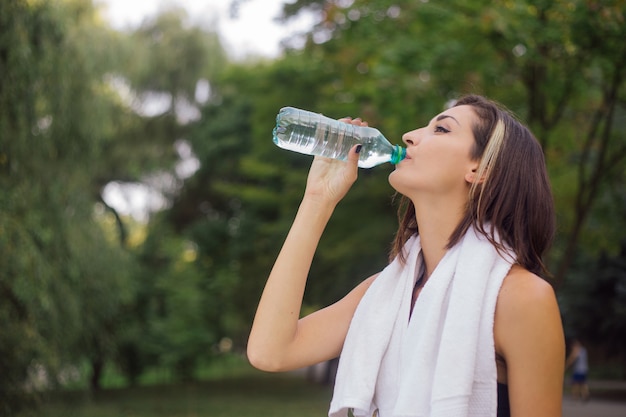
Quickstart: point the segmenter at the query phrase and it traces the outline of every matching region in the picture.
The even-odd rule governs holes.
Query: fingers
[[[359,144],[352,147],[348,155],[348,162],[355,165],[358,164],[359,158],[359,154],[363,145]]]
[[[354,118],[354,119],[350,117],[345,117],[338,120],[343,122],[359,126],[368,126],[368,122],[364,121],[360,118]]]
[[[348,158],[348,162],[355,166],[357,166],[362,145],[359,144],[354,146],[350,151]],[[350,124],[358,126],[368,126],[368,123],[360,118],[353,119],[350,117],[345,117],[338,120]]]

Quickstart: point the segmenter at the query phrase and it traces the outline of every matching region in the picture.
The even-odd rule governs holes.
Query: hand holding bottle
[[[336,204],[344,197],[352,185],[356,181],[358,174],[358,170],[359,152],[362,145],[355,145],[350,150],[347,161],[343,161],[319,156],[315,157],[310,169],[307,181],[305,196],[318,199],[325,203]],[[367,122],[363,122],[360,118],[353,119],[349,118],[344,118],[339,121],[357,126],[368,126]]]

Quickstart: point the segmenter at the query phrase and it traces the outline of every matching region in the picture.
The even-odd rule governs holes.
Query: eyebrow
[[[446,119],[446,118],[450,118],[453,119],[460,127],[460,124],[458,120],[452,116],[444,114],[440,115],[436,118],[436,121],[440,121]]]

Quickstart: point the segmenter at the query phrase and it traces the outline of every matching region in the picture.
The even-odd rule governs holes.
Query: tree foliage
[[[86,362],[91,365],[91,385],[97,390],[105,364],[116,356],[128,335],[127,312],[133,309],[139,285],[136,279],[145,268],[124,242],[109,239],[110,230],[103,228],[104,218],[94,207],[105,205],[101,193],[107,181],[139,181],[156,170],[170,171],[176,159],[174,144],[183,128],[173,111],[159,117],[143,117],[137,103],[139,95],[125,89],[130,79],[143,89],[148,78],[130,64],[139,53],[153,65],[161,65],[155,50],[145,55],[133,36],[113,31],[104,25],[90,0],[44,1],[8,0],[0,5],[0,203],[2,210],[0,221],[0,321],[2,328],[0,370],[0,415],[12,413],[26,403],[25,399],[34,388],[55,386],[68,371]],[[165,14],[164,20],[173,27],[165,30],[184,39],[168,47],[170,53],[177,52],[181,42],[192,47],[186,51],[196,83],[213,72],[206,57],[212,47],[217,61],[224,58],[215,37],[205,36],[198,30],[186,30]],[[170,76],[171,83],[149,87],[166,89],[177,99],[188,98],[193,80],[182,71],[180,80]],[[181,73],[170,65],[163,72],[160,66],[153,67],[153,74]],[[161,331],[183,340],[167,323]],[[107,207],[122,225],[124,221],[112,207]],[[188,281],[192,283],[199,280],[190,271]],[[192,97],[187,104],[191,106],[198,102]],[[179,341],[174,352],[184,343]]]
[[[94,53],[84,39],[108,41],[109,32],[99,24],[89,2],[33,2],[10,0],[0,5],[0,171],[2,215],[0,219],[0,267],[1,327],[10,331],[2,331],[1,385],[2,413],[10,413],[20,405],[18,394],[26,384],[29,371],[42,367],[53,384],[57,372],[78,355],[106,354],[117,308],[123,303],[126,295],[123,284],[131,261],[121,248],[109,245],[93,217],[94,186],[103,166],[100,160],[101,152],[115,140],[116,127],[107,118],[120,112],[119,105],[103,76],[109,67],[105,57]]]

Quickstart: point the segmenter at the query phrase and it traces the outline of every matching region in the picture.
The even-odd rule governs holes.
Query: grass
[[[55,417],[209,417],[315,417],[326,416],[331,396],[331,388],[307,381],[303,374],[267,374],[249,369],[245,372],[238,371],[238,375],[193,383],[153,385],[130,388],[111,388],[93,395],[83,390],[62,392],[44,404],[36,413],[22,416]]]

